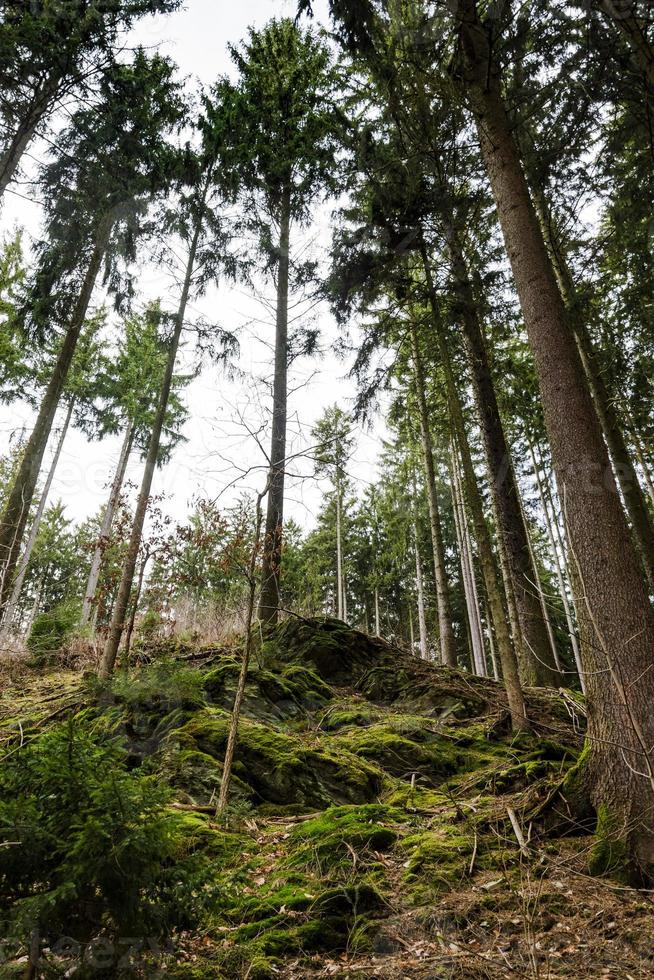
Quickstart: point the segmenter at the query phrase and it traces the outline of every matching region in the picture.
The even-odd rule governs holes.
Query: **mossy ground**
[[[536,691],[528,697],[535,733],[514,738],[508,728],[505,696],[496,684],[456,671],[433,668],[338,623],[287,622],[266,638],[250,671],[235,761],[232,802],[226,821],[218,821],[212,811],[219,785],[231,702],[239,667],[236,651],[200,651],[192,661],[179,649],[105,688],[70,672],[25,678],[0,701],[4,743],[11,746],[71,713],[128,743],[128,765],[143,767],[175,788],[171,817],[183,830],[190,850],[208,854],[214,868],[215,900],[196,932],[173,937],[170,951],[151,958],[144,954],[116,976],[165,976],[189,980],[319,976],[406,977],[584,976],[581,942],[573,938],[582,909],[586,909],[586,929],[605,928],[594,952],[598,968],[608,963],[606,976],[652,976],[650,954],[638,938],[649,909],[636,894],[608,887],[592,897],[584,873],[593,839],[581,833],[564,839],[547,837],[552,825],[540,812],[558,785],[570,780],[582,744],[564,704],[554,695]],[[63,976],[71,966],[46,953],[43,976]],[[513,809],[529,844],[522,854],[507,814]],[[20,967],[10,960],[0,967],[0,977],[20,975]],[[600,900],[618,926],[595,914]],[[612,959],[621,962],[622,973],[610,973]]]

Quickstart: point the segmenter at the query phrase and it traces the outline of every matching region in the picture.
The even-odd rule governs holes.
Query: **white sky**
[[[164,509],[182,521],[192,498],[198,494],[214,498],[222,493],[226,504],[242,491],[260,487],[264,479],[260,470],[241,478],[242,471],[265,464],[261,453],[238,419],[242,415],[255,430],[267,419],[270,399],[265,386],[248,378],[264,379],[269,376],[274,329],[270,311],[242,288],[219,287],[193,305],[193,311],[238,333],[241,345],[239,368],[246,374],[245,380],[230,382],[222,371],[210,367],[194,382],[185,394],[191,417],[184,433],[189,442],[178,447],[167,467],[157,473],[152,492],[166,494]],[[232,68],[226,45],[243,39],[249,25],[261,26],[272,16],[294,15],[296,0],[187,0],[184,9],[169,17],[152,18],[142,22],[134,33],[134,42],[157,47],[177,61],[181,73],[207,84]],[[299,452],[310,443],[309,429],[327,405],[337,402],[344,408],[351,406],[355,385],[345,377],[350,367],[329,353],[338,332],[327,310],[318,311],[318,321],[326,356],[315,362],[300,361],[292,371],[291,389],[297,388],[290,398],[289,452]],[[69,517],[79,522],[102,507],[120,448],[120,438],[90,444],[81,433],[71,432],[65,445],[50,500],[63,499]],[[14,185],[4,204],[0,224],[3,235],[19,224],[33,234],[38,230],[40,208],[18,196],[30,190]],[[286,514],[308,527],[322,496],[314,480],[289,479]],[[376,436],[359,431],[358,447],[350,470],[359,487],[377,479],[375,461],[379,445]],[[143,302],[159,295],[174,309],[176,293],[157,270],[149,267],[138,280]],[[34,418],[26,407],[16,405],[0,409],[0,430],[6,447],[9,433],[24,424],[29,429]],[[321,209],[309,236],[320,250],[329,244],[330,205]],[[133,458],[127,479],[140,483],[141,463]],[[312,474],[312,462],[300,459],[295,469],[304,474]],[[318,24],[327,9],[324,0],[315,3]]]

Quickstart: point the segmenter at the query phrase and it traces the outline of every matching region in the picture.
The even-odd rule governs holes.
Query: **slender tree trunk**
[[[464,86],[475,116],[483,159],[489,178],[535,362],[575,574],[583,596],[583,638],[592,634],[593,642],[582,645],[589,697],[589,744],[591,748],[586,770],[592,799],[599,813],[599,832],[623,842],[634,865],[649,877],[654,869],[654,832],[651,828],[654,803],[654,715],[654,672],[651,668],[654,645],[654,615],[613,477],[610,463],[569,320],[531,200],[514,137],[502,99],[500,76],[489,55],[489,35],[479,22],[475,0],[460,0],[458,8]]]
[[[456,651],[452,621],[452,615],[439,508],[437,496],[434,457],[428,410],[425,395],[425,376],[415,323],[412,318],[410,325],[413,365],[414,363],[415,388],[419,411],[422,449],[428,499],[439,627],[439,638],[441,661],[446,666],[456,666]]]
[[[559,591],[562,602],[575,663],[580,681],[582,692],[585,693],[585,683],[579,645],[575,628],[573,612],[568,594],[563,567],[559,553],[559,544],[553,523],[554,519],[550,513],[549,504],[547,500],[533,446],[529,442],[529,447],[540,499],[554,561]]]
[[[413,486],[413,498],[412,505],[413,513],[412,532],[415,557],[417,598],[419,630],[419,646],[422,660],[428,660],[428,643],[422,568],[419,543],[417,503],[415,481],[414,477]]]
[[[45,572],[40,577],[37,588],[36,594],[25,628],[25,636],[29,636],[33,625],[38,613],[41,601],[43,590],[45,583]]]
[[[286,457],[288,346],[288,310],[290,251],[291,189],[289,184],[283,191],[280,214],[280,232],[277,289],[277,301],[272,430],[268,496],[262,568],[262,583],[259,602],[259,618],[263,623],[273,625],[277,622],[280,602],[280,572],[283,538],[284,489]]]
[[[267,486],[263,493],[258,496],[256,503],[256,516],[254,540],[248,570],[248,600],[245,626],[246,630],[245,649],[234,701],[224,759],[222,776],[216,812],[218,817],[224,813],[228,800],[234,754],[238,732],[238,727],[244,696],[252,650],[253,636],[252,628],[255,608],[256,586],[256,567],[260,548],[261,530],[263,517],[261,507],[262,499],[268,491]]]
[[[376,584],[374,592],[375,614],[375,632],[377,636],[381,636],[380,629],[380,615],[379,594],[379,590]]]
[[[113,520],[119,501],[128,462],[132,447],[135,431],[134,424],[130,422],[126,429],[117,467],[112,484],[108,502],[104,512],[99,537],[94,550],[91,566],[85,592],[80,620],[80,626],[87,626],[91,620],[94,607],[94,602],[102,565],[103,555],[110,536]]]
[[[24,551],[20,559],[17,573],[15,577],[11,595],[5,609],[3,630],[9,629],[14,621],[25,577],[40,528],[47,501],[69,427],[75,405],[75,397],[70,399],[64,422],[50,467],[40,498]]]
[[[493,552],[491,538],[484,514],[484,509],[471,456],[460,399],[434,293],[429,296],[432,323],[445,376],[451,430],[456,439],[461,457],[467,498],[471,513],[489,607],[494,628],[513,729],[519,730],[529,728],[519,674],[516,650],[512,642],[498,571]],[[511,614],[510,595],[506,589],[504,593]],[[511,623],[517,630],[517,615],[513,615]],[[516,646],[520,643],[520,636],[518,632],[514,634]]]
[[[202,212],[197,219],[188,257],[183,286],[173,334],[170,343],[167,361],[149,441],[147,454],[129,542],[107,638],[99,670],[100,677],[106,679],[112,675],[124,627],[138,555],[141,543],[144,523],[149,501],[152,482],[158,458],[161,438],[166,416],[177,354],[189,297],[203,219]]]
[[[36,487],[47,443],[83,325],[104,253],[107,237],[106,232],[98,237],[87,269],[79,296],[72,312],[65,336],[42,401],[35,425],[25,450],[0,520],[0,560],[5,564],[0,597],[0,612],[3,610],[11,589],[17,560]]]
[[[634,538],[639,551],[650,590],[654,593],[654,525],[639,478],[631,458],[616,410],[606,385],[588,330],[579,317],[574,317],[573,322],[580,355],[613,465],[613,470],[622,495]]]
[[[343,606],[343,600],[344,592],[342,568],[342,551],[341,528],[341,494],[340,481],[337,474],[335,490],[336,498],[336,535],[337,557],[337,618],[342,621],[344,617]]]
[[[122,655],[122,665],[125,672],[129,672],[129,659],[132,639],[139,602],[141,597],[146,567],[149,559],[149,553],[146,553],[141,561],[136,588],[133,596],[128,627],[126,633],[124,648]]]
[[[495,681],[500,682],[501,680],[498,665],[493,634],[492,622],[491,624],[490,619],[487,613],[486,619],[487,621],[487,628],[489,644],[489,649],[493,671],[493,676]]]
[[[534,584],[538,580],[530,552],[528,536],[521,510],[520,494],[507,443],[497,401],[482,330],[463,252],[454,226],[444,221],[453,278],[459,303],[458,312],[463,334],[477,412],[480,422],[497,527],[503,543],[514,594],[522,642],[520,662],[522,682],[529,685],[556,686],[560,681],[552,653],[541,605]],[[429,281],[428,288],[433,289],[430,265],[423,242],[423,261]]]
[[[485,676],[486,670],[480,612],[474,572],[474,564],[472,558],[471,545],[460,478],[458,454],[453,440],[451,446],[451,460],[452,496],[461,563],[470,639],[471,658],[474,672],[479,676]]]
[[[409,601],[408,611],[409,617],[409,632],[410,650],[412,655],[415,655],[415,641],[413,619],[411,604]]]
[[[537,558],[531,537],[529,525],[526,515],[524,511],[524,507],[521,503],[521,508],[527,536],[531,561],[534,571],[535,577],[533,583],[539,598],[543,619],[545,623],[551,651],[557,671],[563,681],[563,673],[546,597],[543,587],[539,572]]]

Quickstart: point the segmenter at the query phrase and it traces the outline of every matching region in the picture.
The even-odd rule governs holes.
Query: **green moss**
[[[589,782],[589,770],[588,766],[591,755],[591,744],[587,740],[577,761],[567,774],[561,790],[561,794],[565,801],[572,818],[579,828],[591,828],[595,817],[595,812],[590,799]]]
[[[246,719],[241,719],[234,761],[234,774],[250,787],[257,801],[284,804],[295,803],[310,807],[324,807],[333,802],[364,802],[378,797],[383,781],[382,771],[351,754],[318,744],[309,745],[301,738]],[[229,720],[207,708],[176,733],[181,743],[221,760],[224,752]]]
[[[404,838],[400,846],[409,853],[405,868],[405,878],[412,887],[412,897],[415,902],[422,903],[438,892],[450,889],[455,886],[466,877],[474,847],[474,839],[472,835],[462,833],[455,827],[444,825],[435,830],[424,831]]]
[[[333,743],[357,755],[377,763],[387,772],[398,777],[406,777],[417,771],[422,780],[436,785],[448,776],[466,767],[467,758],[452,741],[435,735],[427,735],[423,729],[415,729],[406,735],[398,733],[391,722],[377,724],[364,729],[356,729],[334,736]]]
[[[393,825],[406,819],[402,811],[379,803],[365,806],[331,807],[314,820],[307,821],[297,827],[291,835],[287,864],[297,867],[317,867],[323,872],[341,866],[351,868],[354,858],[361,867],[369,865],[372,852],[383,852],[392,847],[397,839],[397,831]]]
[[[592,875],[610,875],[627,883],[629,876],[629,855],[625,829],[622,823],[611,811],[606,805],[601,805],[597,811],[597,824],[595,834],[595,841],[591,850],[589,861],[589,870]]]
[[[243,709],[243,715],[263,720],[275,719],[282,720],[295,717],[324,706],[332,696],[332,690],[315,672],[302,665],[289,665],[275,671],[253,666],[248,673]],[[225,659],[204,675],[203,685],[210,703],[231,711],[241,664],[231,657]]]
[[[394,789],[384,797],[384,802],[390,806],[404,808],[409,812],[421,812],[437,810],[450,802],[450,798],[437,790],[425,788],[417,785],[412,788],[410,784],[406,783]]]
[[[330,711],[320,722],[320,727],[323,731],[332,732],[346,728],[367,726],[378,720],[382,712],[370,705],[362,703]]]

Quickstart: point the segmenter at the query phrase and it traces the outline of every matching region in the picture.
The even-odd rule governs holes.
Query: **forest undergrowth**
[[[177,641],[136,651],[138,663],[109,684],[53,664],[46,673],[23,667],[1,696],[0,859],[3,978],[74,976],[216,978],[323,977],[653,977],[654,959],[649,942],[650,893],[625,886],[574,800],[575,766],[583,747],[585,708],[580,694],[540,689],[526,691],[532,733],[511,734],[506,696],[498,683],[428,664],[335,621],[293,620],[265,633],[250,671],[234,763],[231,805],[223,821],[214,815],[230,714],[239,668],[239,647],[204,648]],[[590,876],[600,851],[606,874]]]

